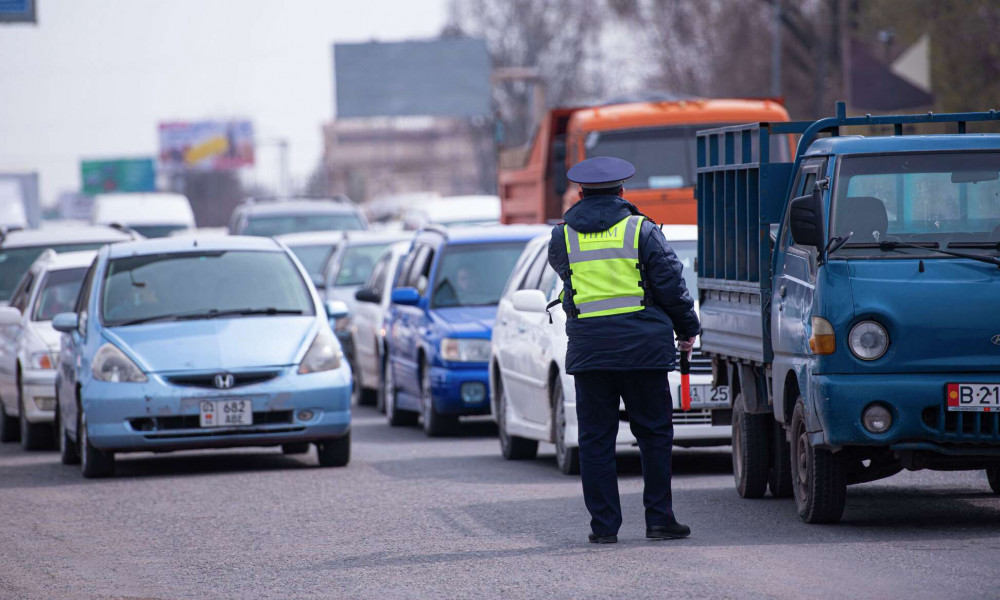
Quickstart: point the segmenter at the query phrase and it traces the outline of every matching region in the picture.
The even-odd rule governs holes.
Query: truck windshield
[[[447,247],[437,268],[431,304],[432,308],[492,305],[497,304],[511,272],[527,243],[527,241],[483,244],[458,244]]]
[[[831,237],[839,237],[853,231],[849,241],[835,254],[849,257],[882,254],[877,242],[891,240],[933,248],[978,248],[995,251],[1000,240],[1000,152],[896,154],[849,157],[842,159],[834,192]],[[895,254],[932,255],[917,248],[898,247]]]

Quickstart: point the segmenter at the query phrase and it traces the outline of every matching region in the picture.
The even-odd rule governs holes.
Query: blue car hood
[[[856,320],[872,317],[888,326],[890,346],[883,358],[859,365],[857,372],[951,372],[1000,371],[1000,346],[991,341],[1000,331],[1000,312],[997,308],[997,300],[1000,296],[1000,271],[994,266],[962,259],[924,259],[925,270],[920,274],[918,260],[850,260],[851,289]]]
[[[304,346],[310,342],[317,322],[314,316],[271,316],[215,319],[146,324],[104,329],[103,335],[134,358],[145,371],[150,372],[231,370],[292,365],[304,352]]]
[[[433,313],[439,325],[442,329],[453,333],[466,335],[472,337],[490,338],[494,323],[497,310],[497,305],[476,306],[433,309]]]

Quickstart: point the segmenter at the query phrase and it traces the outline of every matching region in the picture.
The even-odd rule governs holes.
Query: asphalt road
[[[625,520],[617,546],[587,544],[588,521],[577,478],[558,474],[550,446],[534,462],[505,462],[500,456],[493,426],[483,421],[466,423],[461,437],[431,440],[416,429],[390,429],[372,409],[363,408],[356,411],[352,464],[344,469],[317,469],[314,454],[288,458],[275,449],[124,456],[114,479],[86,481],[76,468],[60,466],[55,452],[23,453],[17,445],[0,446],[0,599],[30,599],[433,598],[834,598],[999,598],[1000,499],[990,494],[983,473],[904,473],[890,479],[851,488],[844,522],[833,527],[800,524],[790,500],[741,500],[733,490],[728,450],[679,450],[675,455],[675,509],[680,519],[694,528],[690,540],[651,543],[644,539],[638,454],[622,456],[619,465]]]

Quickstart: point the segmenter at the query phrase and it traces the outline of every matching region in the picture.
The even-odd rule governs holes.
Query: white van
[[[92,223],[102,225],[125,225],[147,238],[166,237],[177,231],[195,229],[195,218],[189,201],[184,195],[173,193],[116,193],[114,194],[100,194],[95,197],[92,215]]]

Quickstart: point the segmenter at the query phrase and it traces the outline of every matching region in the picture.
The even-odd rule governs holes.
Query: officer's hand
[[[697,340],[697,336],[693,336],[685,340],[680,338],[677,343],[678,349],[682,352],[688,352],[692,351]]]

